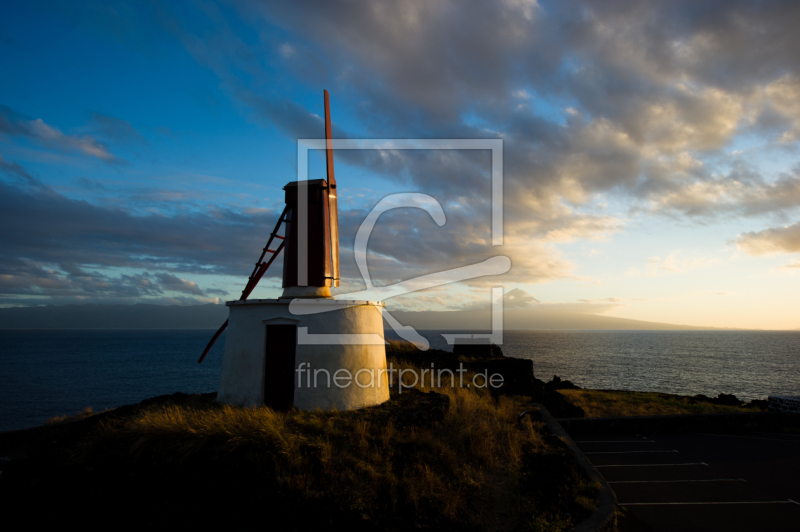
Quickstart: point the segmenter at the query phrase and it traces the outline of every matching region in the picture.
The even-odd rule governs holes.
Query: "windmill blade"
[[[327,179],[329,190],[328,189],[330,241],[331,257],[331,270],[332,284],[335,288],[339,286],[339,238],[338,223],[337,190],[334,169],[331,118],[330,120],[330,111],[329,94],[327,90],[324,90],[325,124],[326,148]]]

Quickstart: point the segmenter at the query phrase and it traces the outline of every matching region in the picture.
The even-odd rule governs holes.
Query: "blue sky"
[[[621,3],[505,1],[489,2],[417,1],[389,4],[251,2],[40,2],[6,3],[0,9],[0,306],[81,303],[130,303],[195,304],[236,298],[283,204],[282,186],[296,177],[297,139],[321,137],[322,89],[330,90],[335,137],[342,138],[503,138],[505,168],[505,246],[491,247],[489,158],[487,153],[357,152],[336,154],[342,221],[344,291],[361,289],[352,257],[352,241],[359,223],[380,198],[395,192],[422,192],[434,196],[444,207],[449,222],[440,229],[425,214],[406,209],[384,214],[369,243],[372,276],[385,284],[506,254],[513,268],[505,274],[387,300],[389,308],[423,310],[461,309],[487,303],[489,286],[523,289],[537,298],[542,310],[571,310],[662,322],[729,327],[800,328],[800,172],[798,149],[800,134],[800,42],[792,25],[799,8],[792,2]],[[278,277],[266,278],[253,297],[276,297],[280,292]],[[312,156],[311,177],[325,175],[321,157]]]

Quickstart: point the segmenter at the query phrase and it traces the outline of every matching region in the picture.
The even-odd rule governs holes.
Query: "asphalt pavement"
[[[624,514],[618,523],[622,532],[645,531],[683,531],[767,532],[800,531],[800,435],[763,433],[721,434],[686,434],[603,436],[582,435],[574,441],[612,487]]]

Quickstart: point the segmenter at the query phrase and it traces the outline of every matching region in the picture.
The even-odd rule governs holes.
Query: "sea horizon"
[[[225,340],[224,334],[201,365],[196,362],[214,329],[36,329],[0,330],[0,361],[5,369],[0,378],[4,393],[0,400],[0,432],[37,426],[56,415],[72,415],[90,406],[96,411],[134,403],[155,396],[177,392],[190,393],[212,392],[217,389]],[[704,331],[506,330],[502,347],[505,356],[533,359],[535,377],[548,382],[555,374],[584,388],[647,391],[685,395],[731,393],[743,400],[762,399],[775,394],[800,395],[800,331]],[[420,330],[435,349],[451,350],[438,330]],[[387,340],[397,336],[387,330]]]

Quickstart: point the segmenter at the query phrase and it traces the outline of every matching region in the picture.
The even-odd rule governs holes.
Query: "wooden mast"
[[[325,126],[326,148],[327,179],[328,185],[328,202],[331,260],[331,266],[332,286],[339,287],[339,238],[338,223],[337,190],[334,170],[332,132],[330,113],[329,93],[324,89]]]

